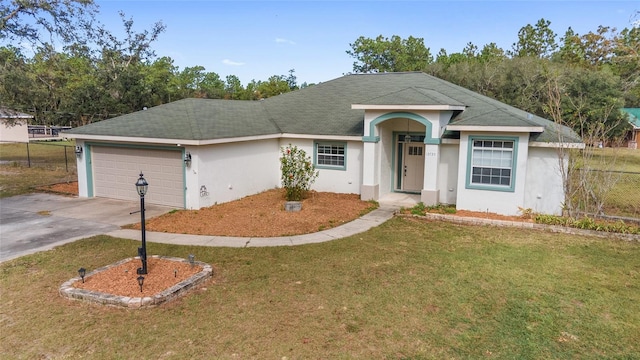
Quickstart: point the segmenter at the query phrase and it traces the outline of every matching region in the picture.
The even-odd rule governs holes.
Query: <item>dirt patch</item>
[[[356,219],[365,213],[375,208],[373,203],[361,200],[357,194],[340,194],[324,192],[311,192],[308,197],[302,201],[302,210],[298,212],[288,212],[284,210],[285,199],[283,189],[273,189],[234,201],[197,210],[180,210],[151,219],[146,222],[146,231],[187,234],[247,237],[271,237],[297,235],[311,233],[338,226]],[[131,227],[139,230],[139,223]]]
[[[456,210],[454,216],[469,217],[488,219],[497,220],[516,221],[521,222],[535,222],[531,217],[523,216],[508,216],[487,212],[481,212],[462,210]]]
[[[36,188],[39,191],[48,192],[67,195],[78,195],[79,191],[78,190],[78,184],[77,181],[69,182],[40,186]]]
[[[483,212],[464,210],[456,210],[455,208],[447,206],[446,207],[436,207],[432,209],[429,208],[425,208],[424,212],[429,213],[444,214],[453,216],[464,217],[468,217],[484,219],[495,220],[513,221],[522,222],[534,222],[533,216],[529,214],[528,215],[512,216],[502,215],[490,212]],[[413,209],[409,208],[402,209],[402,214],[414,214]]]
[[[121,296],[134,297],[143,297],[152,296],[167,289],[192,276],[201,271],[202,267],[197,265],[191,266],[190,264],[171,260],[151,257],[147,257],[147,270],[148,274],[144,275],[144,281],[141,293],[137,278],[138,278],[137,269],[142,266],[140,259],[134,259],[85,278],[85,282],[78,281],[73,284],[73,287],[104,293]]]

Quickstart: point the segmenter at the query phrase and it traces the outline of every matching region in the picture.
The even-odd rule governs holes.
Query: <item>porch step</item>
[[[408,208],[412,207],[416,205],[420,202],[420,195],[416,194],[400,193],[390,193],[386,194],[378,200],[378,203],[382,205],[388,205]]]

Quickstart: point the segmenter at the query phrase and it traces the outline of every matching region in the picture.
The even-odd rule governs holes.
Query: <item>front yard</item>
[[[365,233],[332,242],[294,247],[262,248],[207,248],[149,243],[148,253],[183,258],[192,252],[198,260],[213,264],[215,275],[202,289],[158,308],[131,311],[66,300],[57,294],[59,285],[77,274],[78,267],[93,269],[134,255],[139,242],[100,236],[71,243],[51,251],[28,256],[0,264],[0,317],[2,358],[153,358],[236,359],[361,358],[372,359],[480,358],[529,359],[554,358],[636,358],[640,349],[640,244],[516,229],[467,226],[397,217]]]

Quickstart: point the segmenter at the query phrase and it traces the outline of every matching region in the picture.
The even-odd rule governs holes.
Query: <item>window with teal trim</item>
[[[318,168],[345,169],[346,167],[346,144],[342,143],[325,143],[317,142],[315,145],[315,163]]]
[[[472,143],[471,162],[471,175],[469,183],[472,185],[495,187],[503,187],[506,189],[511,189],[514,181],[513,177],[514,155],[515,140],[505,140],[471,139]]]

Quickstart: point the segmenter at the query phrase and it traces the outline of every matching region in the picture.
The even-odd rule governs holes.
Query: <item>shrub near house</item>
[[[280,164],[282,185],[285,190],[285,196],[287,201],[301,201],[305,197],[311,186],[315,181],[319,174],[312,162],[311,158],[307,156],[305,151],[289,144],[287,147],[281,148]]]

